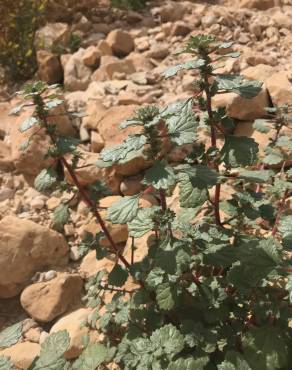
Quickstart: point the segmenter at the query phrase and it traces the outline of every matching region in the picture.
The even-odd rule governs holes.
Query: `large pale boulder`
[[[89,335],[89,328],[84,326],[84,322],[87,322],[88,317],[91,311],[90,309],[81,308],[68,314],[59,319],[52,327],[50,331],[50,334],[64,330],[68,332],[70,339],[70,344],[68,349],[65,354],[66,359],[72,359],[78,357],[81,353],[84,347],[84,336]]]
[[[106,41],[111,48],[113,52],[113,54],[119,57],[123,57],[127,55],[132,51],[133,51],[135,46],[134,41],[131,35],[127,32],[120,30],[112,30],[108,35],[106,39]]]
[[[65,88],[69,91],[85,90],[88,86],[90,82],[92,72],[91,68],[87,67],[83,62],[82,59],[87,50],[80,48],[77,52],[70,56],[70,57],[65,65],[64,70],[64,84]]]
[[[35,41],[34,41],[36,49],[44,49],[49,51],[53,51],[54,49],[67,46],[69,42],[70,34],[70,29],[67,23],[47,23],[44,27],[40,28],[36,33],[35,37]]]
[[[258,118],[264,118],[267,114],[264,108],[269,106],[269,99],[266,88],[264,86],[260,93],[255,97],[251,99],[246,99],[234,93],[230,93],[214,96],[214,107],[226,107],[228,115],[234,119],[245,120],[252,120]]]
[[[73,304],[77,303],[80,298],[83,282],[81,277],[77,274],[62,273],[55,278],[46,282],[35,283],[25,288],[20,297],[21,305],[30,316],[37,321],[46,322],[50,322],[58,316],[66,312]]]
[[[292,83],[288,78],[288,73],[284,71],[281,71],[276,73],[271,76],[266,81],[266,85],[270,95],[274,104],[280,105],[285,104],[292,104]]]
[[[153,8],[151,9],[151,13],[155,16],[159,16],[162,22],[167,22],[181,20],[183,16],[186,11],[186,6],[182,3],[180,3],[176,1],[168,1],[165,5],[158,7]]]
[[[264,82],[273,74],[276,72],[275,67],[265,64],[257,64],[259,65],[249,67],[243,70],[241,73],[242,76],[250,80],[255,80],[259,81]]]
[[[0,356],[2,356],[10,358],[11,363],[15,366],[15,370],[27,370],[30,366],[36,357],[39,355],[41,347],[39,344],[30,342],[20,342],[10,347],[0,351]]]
[[[35,273],[47,267],[57,265],[63,264],[67,261],[68,245],[62,234],[30,221],[17,218],[13,216],[6,216],[0,222],[0,298],[8,298],[18,295]]]

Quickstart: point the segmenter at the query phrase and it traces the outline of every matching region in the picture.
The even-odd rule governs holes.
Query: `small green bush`
[[[0,25],[0,63],[4,69],[6,75],[6,79],[10,79],[14,81],[19,80],[24,80],[30,77],[36,69],[36,61],[34,45],[34,35],[40,23],[45,8],[46,0],[21,0],[17,1],[5,0],[1,0],[0,9],[2,15]]]

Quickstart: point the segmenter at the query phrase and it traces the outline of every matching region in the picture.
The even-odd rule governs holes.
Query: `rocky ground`
[[[36,44],[38,51],[38,77],[49,83],[64,82],[64,99],[68,109],[87,113],[86,117],[72,120],[62,115],[63,107],[56,111],[56,123],[64,134],[79,136],[82,142],[83,164],[88,166],[78,170],[78,177],[83,184],[90,184],[97,180],[104,180],[112,190],[114,195],[103,199],[100,205],[106,207],[123,195],[135,194],[139,188],[139,175],[145,163],[135,161],[130,165],[112,170],[96,168],[94,164],[103,148],[119,143],[128,135],[129,131],[119,129],[118,124],[133,113],[136,108],[144,104],[163,105],[192,95],[192,73],[183,73],[174,79],[162,80],[161,73],[166,67],[186,58],[172,54],[181,48],[191,34],[206,33],[214,34],[221,40],[234,40],[241,57],[237,60],[233,59],[220,68],[222,72],[241,72],[246,78],[264,81],[262,92],[256,98],[247,101],[233,94],[222,95],[214,101],[217,106],[226,106],[230,115],[236,120],[237,124],[234,134],[253,136],[264,148],[268,140],[267,136],[252,131],[252,120],[266,116],[264,107],[274,104],[292,103],[292,0],[225,0],[217,4],[200,1],[158,1],[158,6],[146,10],[142,13],[130,12],[79,14],[75,14],[73,23],[51,23],[37,31]],[[2,92],[0,106],[0,330],[16,322],[24,320],[22,341],[0,352],[10,356],[17,369],[26,369],[40,350],[40,345],[50,333],[64,329],[69,331],[71,342],[67,357],[74,358],[80,354],[82,347],[82,337],[89,329],[79,327],[91,311],[85,306],[81,298],[84,293],[84,281],[102,268],[111,269],[114,262],[108,259],[97,261],[94,250],[81,259],[78,253],[77,245],[87,230],[96,234],[100,229],[85,204],[77,200],[71,211],[71,223],[65,227],[63,234],[51,229],[53,211],[67,195],[56,192],[49,197],[38,193],[33,187],[34,178],[48,163],[43,159],[49,144],[41,134],[35,135],[29,149],[22,152],[19,148],[26,135],[18,131],[19,125],[29,113],[28,111],[15,118],[7,114],[19,100]],[[56,48],[62,46],[66,50],[72,31],[81,38],[80,48],[74,53],[56,56]],[[127,228],[122,225],[112,225],[107,222],[116,242],[127,246],[128,235]],[[143,254],[146,240],[139,240],[139,253]],[[155,201],[146,198],[144,207]],[[178,161],[179,153],[173,152],[173,159]]]

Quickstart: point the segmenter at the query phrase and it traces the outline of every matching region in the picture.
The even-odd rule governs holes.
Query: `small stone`
[[[101,53],[96,46],[90,46],[90,47],[86,49],[82,57],[82,60],[84,64],[88,67],[93,67],[91,68],[97,67],[100,61],[101,55]]]
[[[34,343],[39,343],[42,330],[40,327],[35,327],[37,328],[32,328],[26,332],[24,336],[26,340],[27,340]]]
[[[79,130],[79,132],[80,140],[83,142],[88,142],[90,140],[90,136],[88,131],[82,124]]]
[[[112,30],[108,35],[106,40],[113,52],[115,56],[122,57],[128,55],[130,52],[134,50],[134,42],[132,36],[127,32],[120,30]]]
[[[94,152],[99,153],[104,148],[105,144],[104,140],[103,139],[99,133],[95,131],[91,131],[91,150]]]
[[[173,26],[171,34],[174,36],[185,36],[191,32],[191,28],[183,21],[177,21]]]
[[[42,209],[45,205],[45,204],[44,200],[38,197],[36,198],[32,200],[31,200],[30,204],[32,208],[38,210]]]
[[[44,273],[44,279],[45,281],[49,281],[53,279],[57,276],[57,272],[53,270],[50,270]]]
[[[157,59],[163,59],[167,57],[169,53],[169,46],[166,44],[154,44],[148,52],[146,53],[147,57]]]

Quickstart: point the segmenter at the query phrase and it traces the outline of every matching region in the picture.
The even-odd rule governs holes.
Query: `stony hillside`
[[[140,12],[109,11],[104,8],[94,11],[76,12],[67,23],[57,17],[38,30],[35,39],[38,67],[37,78],[51,84],[60,83],[64,86],[63,95],[67,111],[85,112],[84,118],[70,118],[64,115],[65,106],[56,107],[54,122],[63,134],[80,138],[81,164],[76,174],[83,186],[102,179],[113,193],[100,201],[101,214],[105,215],[107,207],[124,195],[133,195],[139,191],[141,175],[148,165],[144,160],[134,160],[126,165],[113,168],[99,168],[95,166],[101,150],[119,143],[131,132],[131,127],[120,131],[119,123],[132,115],[139,106],[146,104],[163,105],[194,95],[193,75],[185,71],[173,79],[165,80],[161,74],[169,65],[185,59],[185,55],[173,55],[182,47],[189,36],[203,33],[212,34],[225,41],[235,40],[235,50],[241,53],[240,59],[233,59],[219,69],[223,73],[240,73],[247,78],[264,82],[260,95],[250,101],[231,93],[216,96],[215,105],[226,107],[230,116],[237,121],[233,135],[255,137],[263,150],[273,130],[268,135],[252,131],[253,120],[266,117],[265,107],[292,102],[292,0],[224,0],[218,1],[156,1],[155,5]],[[69,360],[75,358],[81,353],[84,334],[89,333],[89,328],[79,326],[91,314],[83,299],[85,282],[90,276],[104,268],[110,271],[115,261],[108,259],[96,260],[94,250],[81,258],[78,246],[88,231],[95,234],[101,230],[85,203],[71,194],[56,192],[47,197],[34,189],[34,181],[39,172],[50,163],[45,157],[49,144],[42,131],[35,133],[28,149],[22,151],[20,147],[31,132],[20,133],[19,126],[29,114],[30,108],[15,117],[8,114],[20,99],[11,92],[0,93],[0,331],[10,325],[22,321],[22,339],[0,353],[11,357],[16,369],[26,370],[40,350],[40,345],[49,334],[67,328],[71,338],[70,347],[66,355]],[[63,199],[70,201],[71,223],[58,231],[54,230],[52,222],[53,212]],[[126,225],[112,224],[106,221],[116,243],[123,249],[126,256],[130,253],[131,242]],[[176,163],[189,151],[187,147],[180,151],[169,149],[169,158]],[[68,53],[71,33],[81,40],[75,53]],[[137,239],[138,255],[142,256],[147,244],[145,238]],[[154,197],[144,196],[143,208],[158,202]],[[175,206],[177,199],[173,197],[168,201]],[[70,175],[65,172],[65,177],[70,180]]]

